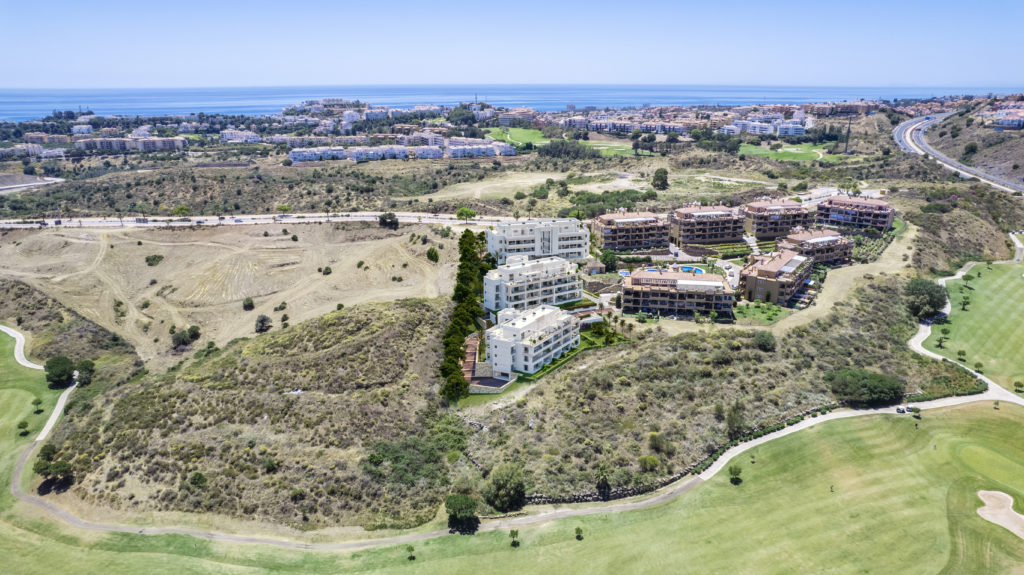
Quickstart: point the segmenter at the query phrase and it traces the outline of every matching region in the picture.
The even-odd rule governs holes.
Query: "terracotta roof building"
[[[832,230],[824,229],[816,230],[796,230],[778,241],[779,250],[789,250],[803,256],[812,257],[815,263],[828,264],[845,263],[851,259],[854,242]]]
[[[650,313],[654,314],[692,317],[697,313],[709,314],[715,312],[720,315],[731,315],[735,299],[734,291],[723,276],[715,274],[678,271],[661,271],[644,270],[635,272],[623,279],[622,306],[623,313]]]
[[[744,230],[744,217],[730,207],[720,206],[691,206],[678,209],[670,213],[670,239],[675,245],[735,242],[742,241]]]
[[[773,239],[788,234],[793,228],[800,227],[808,228],[813,225],[815,218],[815,211],[801,204],[790,199],[757,201],[746,204],[743,209],[745,219],[744,226],[746,233],[754,236],[758,239]]]
[[[793,251],[783,250],[784,251],[758,255],[751,255],[748,263],[740,272],[740,289],[748,301],[762,301],[784,305],[803,287],[810,275],[814,261],[811,257],[801,255]]]
[[[888,230],[892,225],[894,219],[895,211],[886,201],[880,199],[846,196],[835,196],[825,200],[818,205],[817,218],[818,223],[828,225],[841,227],[864,228],[870,227],[882,231]]]
[[[669,236],[668,224],[655,214],[647,212],[630,213],[619,212],[598,216],[593,223],[593,232],[597,245],[602,248],[614,251],[627,251],[668,248]]]

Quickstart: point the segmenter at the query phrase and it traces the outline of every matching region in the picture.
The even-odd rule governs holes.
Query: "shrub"
[[[74,366],[70,359],[64,356],[56,356],[49,359],[44,366],[47,381],[51,387],[66,387],[71,385],[73,378]]]
[[[196,471],[190,476],[189,480],[189,484],[197,488],[202,489],[207,485],[208,481],[206,477],[203,473]]]
[[[767,331],[756,331],[754,338],[754,342],[758,349],[767,352],[773,352],[776,348],[776,340],[773,334]]]
[[[426,251],[426,256],[429,261],[436,263],[439,261],[439,254],[435,247],[431,247]]]
[[[913,278],[906,286],[904,291],[907,298],[907,307],[913,315],[920,319],[931,317],[941,310],[947,301],[947,297],[945,289],[935,282],[920,278]]]
[[[157,255],[149,255],[144,258],[148,266],[152,267],[158,265],[164,259],[164,255],[155,254]]]
[[[904,393],[904,385],[896,377],[860,369],[845,369],[826,373],[825,379],[831,383],[832,391],[838,399],[856,405],[881,405],[897,403],[902,400]]]
[[[483,490],[484,499],[493,507],[498,510],[504,512],[521,508],[525,502],[526,490],[522,467],[516,464],[506,463],[498,466],[491,473],[487,483]]]
[[[250,297],[246,297],[243,301],[243,310],[250,311],[254,309],[254,300]]]
[[[264,333],[270,330],[272,326],[272,321],[270,317],[263,314],[260,314],[257,318],[255,324],[255,329],[256,333]]]
[[[475,516],[477,505],[477,501],[468,495],[462,494],[453,494],[446,497],[445,504],[446,511],[450,517],[461,521],[473,518]]]
[[[660,464],[660,462],[658,458],[652,455],[645,456],[638,457],[638,462],[642,472],[651,472],[656,470]]]
[[[329,275],[333,272],[330,266],[326,266],[322,269],[321,273],[325,276]]]

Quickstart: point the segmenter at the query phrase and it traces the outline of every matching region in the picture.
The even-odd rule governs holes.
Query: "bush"
[[[767,331],[756,331],[754,338],[754,342],[758,349],[765,352],[773,352],[776,348],[776,340],[773,334]]]
[[[516,464],[506,463],[498,466],[491,472],[488,482],[483,490],[484,499],[493,507],[500,511],[505,512],[521,508],[525,502],[526,490],[522,467]]]
[[[462,494],[452,494],[447,497],[445,501],[445,507],[449,517],[462,521],[475,517],[477,505],[477,501],[468,495]]]
[[[439,254],[436,248],[431,247],[426,251],[426,256],[429,261],[436,263],[439,261]]]
[[[262,314],[257,317],[255,324],[255,329],[256,333],[264,333],[270,330],[272,326],[272,321],[270,317]]]
[[[326,276],[331,274],[332,270],[330,266],[325,266],[322,270],[322,275]]]
[[[164,256],[159,254],[155,255],[149,255],[144,258],[148,266],[152,267],[158,265],[164,258]]]
[[[837,399],[848,402],[853,405],[882,405],[898,403],[903,399],[904,391],[904,384],[894,377],[861,369],[846,369],[827,373],[824,378],[831,383],[831,388]]]
[[[254,309],[254,300],[250,297],[246,297],[243,301],[243,310],[250,311]]]

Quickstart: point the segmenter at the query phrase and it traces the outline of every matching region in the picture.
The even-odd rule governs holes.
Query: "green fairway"
[[[760,156],[782,161],[807,161],[820,160],[828,162],[839,162],[842,156],[826,154],[824,145],[811,143],[799,144],[784,144],[779,150],[772,150],[768,147],[749,144],[742,144],[738,153],[750,156]]]
[[[925,342],[925,347],[955,360],[960,349],[966,351],[964,363],[972,367],[977,361],[983,365],[983,373],[1012,390],[1014,381],[1024,381],[1024,363],[1019,356],[1024,342],[1024,278],[1024,265],[981,265],[974,266],[970,274],[978,277],[966,285],[962,280],[946,282],[952,306],[948,324],[933,326],[931,335]],[[949,338],[941,349],[937,345],[943,327],[950,330]],[[964,297],[969,297],[970,302],[965,312],[961,305]]]
[[[521,145],[528,142],[532,143],[536,146],[548,143],[550,140],[544,137],[540,130],[522,128],[511,127],[507,128],[492,128],[487,130],[487,135],[497,140],[504,141],[516,145]]]

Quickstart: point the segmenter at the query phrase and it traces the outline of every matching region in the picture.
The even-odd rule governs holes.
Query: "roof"
[[[723,205],[718,205],[716,206],[692,206],[676,209],[674,213],[681,215],[735,215],[735,213],[733,209]]]
[[[744,268],[744,274],[749,269],[760,271],[766,271],[772,273],[792,273],[803,263],[808,259],[793,251],[784,249],[780,252],[775,252],[770,254],[755,256],[753,261]]]
[[[889,208],[890,207],[889,203],[884,200],[874,198],[845,196],[833,196],[824,202],[828,204],[835,203],[842,204]]]
[[[751,202],[745,205],[748,208],[757,210],[758,209],[769,209],[802,208],[803,204],[787,199],[779,199],[777,200],[764,200]]]
[[[658,215],[650,212],[636,212],[632,213],[626,212],[617,212],[598,216],[598,219],[604,222],[610,222],[612,221],[620,223],[638,222],[654,220],[659,220]]]
[[[633,272],[630,276],[623,279],[624,285],[630,286],[653,285],[666,285],[680,290],[689,289],[722,290],[728,292],[733,291],[724,277],[718,274],[706,273],[697,274],[693,272],[675,271],[641,270]]]
[[[833,230],[821,229],[816,230],[804,230],[791,233],[784,238],[790,242],[795,243],[810,242],[815,243],[829,241],[840,240],[844,238]]]

